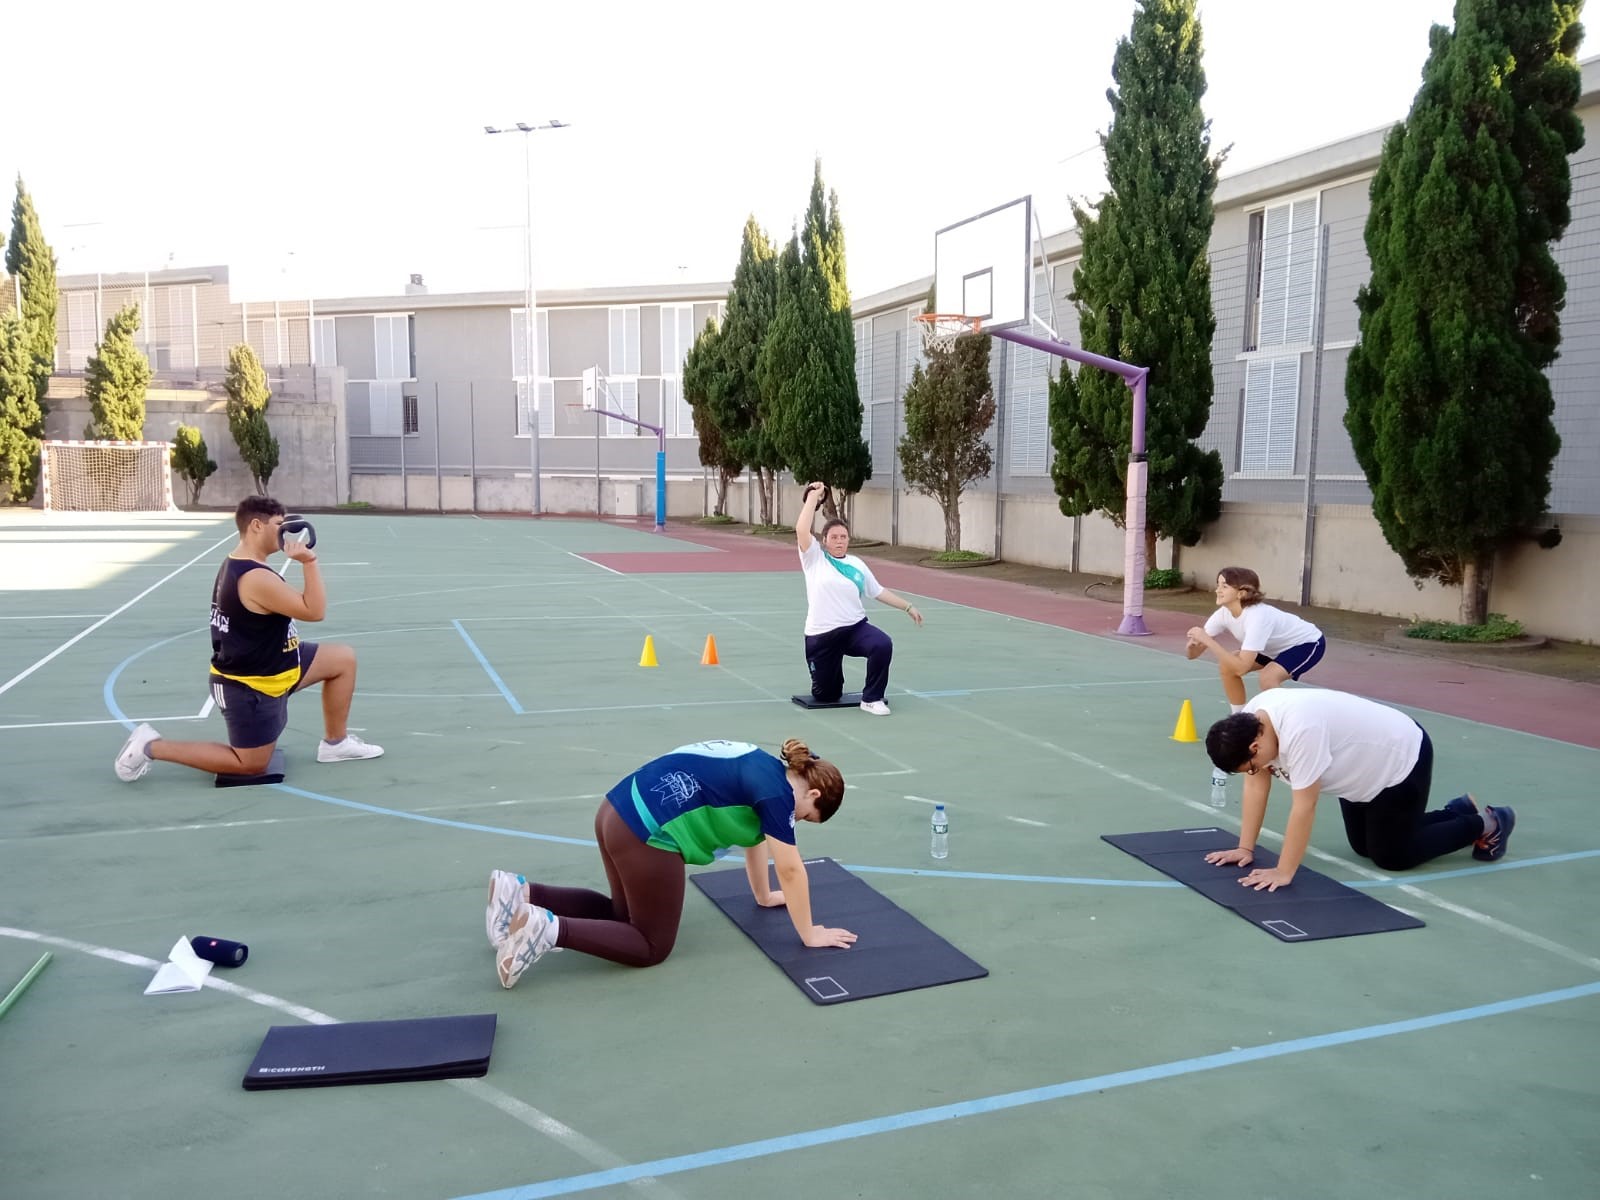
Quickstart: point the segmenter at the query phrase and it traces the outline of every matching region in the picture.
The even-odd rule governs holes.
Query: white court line
[[[0,695],[4,693],[74,645],[177,575],[227,542],[235,539],[236,534],[229,534],[181,565],[112,612],[104,616],[44,657],[0,686]]]
[[[46,620],[69,619],[94,619],[104,614],[54,614],[39,614],[23,616],[0,616],[0,620]]]
[[[570,556],[576,558],[590,566],[597,567],[614,575],[620,576],[624,576],[624,573],[584,557],[574,552],[569,552]]]
[[[479,1079],[447,1081],[469,1096],[488,1104],[518,1122],[564,1146],[603,1170],[629,1165],[627,1161],[559,1120]],[[309,1007],[208,974],[201,985],[314,1025],[338,1025],[340,1019]],[[153,972],[163,964],[142,955],[17,928],[0,926],[0,936],[71,950],[108,961]],[[648,1194],[668,1195],[652,1177],[637,1181]]]
[[[11,730],[110,725],[124,725],[123,721],[115,719],[97,719],[99,720],[67,721],[12,724],[0,725],[0,731]],[[188,714],[175,716],[140,718],[135,723],[166,723],[201,720],[203,715]]]
[[[1019,824],[1035,827],[1045,828],[1049,827],[1048,823],[1015,816],[1006,816],[1005,819]]]
[[[196,719],[205,719],[215,707],[215,699],[213,695],[208,694],[205,702],[202,706],[197,715]]]

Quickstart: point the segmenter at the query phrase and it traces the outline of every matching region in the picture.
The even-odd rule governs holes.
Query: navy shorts
[[[1323,637],[1314,642],[1299,644],[1273,657],[1258,653],[1256,657],[1256,667],[1263,667],[1275,663],[1284,669],[1292,680],[1297,680],[1321,661],[1326,649],[1326,638]]]
[[[239,682],[208,673],[208,681],[212,696],[226,723],[229,746],[238,749],[251,749],[274,744],[287,726],[289,698],[301,687],[319,648],[315,642],[300,642],[301,682],[284,695],[270,696]]]

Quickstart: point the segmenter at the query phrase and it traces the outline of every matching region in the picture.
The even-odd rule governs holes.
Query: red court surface
[[[1331,639],[1328,652],[1308,683],[1594,748],[1600,748],[1600,686]],[[962,572],[874,561],[869,547],[860,554],[887,588],[1109,638],[1182,656],[1186,632],[1197,620],[1192,614],[1147,609],[1143,616],[1151,636],[1125,639],[1115,634],[1121,619],[1120,605],[1057,594],[1022,584],[976,577]],[[800,587],[793,543],[760,541],[749,534],[698,529],[691,534],[668,531],[664,536],[712,548],[713,553],[619,554],[586,556],[625,573],[654,570],[751,571],[795,570]],[[634,558],[646,564],[636,567],[618,565]]]

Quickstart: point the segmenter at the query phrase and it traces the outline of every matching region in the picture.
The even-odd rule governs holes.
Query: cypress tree
[[[1460,587],[1460,620],[1471,625],[1485,621],[1496,549],[1522,534],[1544,511],[1560,441],[1554,427],[1552,390],[1544,371],[1558,353],[1565,285],[1548,247],[1570,221],[1567,157],[1584,144],[1575,110],[1580,91],[1578,3],[1525,0],[1457,0],[1454,28],[1433,27],[1423,81],[1407,118],[1387,136],[1373,184],[1365,234],[1371,277],[1358,294],[1359,342],[1349,355],[1345,425],[1372,490],[1374,517],[1411,577]]]
[[[134,339],[141,325],[139,306],[135,302],[118,311],[107,323],[105,334],[94,355],[88,359],[85,375],[85,395],[90,400],[91,418],[84,431],[84,438],[129,441],[143,441],[146,410],[145,395],[151,376],[150,365]]]
[[[722,335],[714,320],[709,319],[686,356],[683,368],[682,383],[685,398],[690,407],[698,444],[698,455],[702,465],[715,469],[717,482],[712,516],[725,516],[727,490],[730,482],[740,474],[744,465],[738,457],[733,444],[717,423],[709,402],[710,382],[717,372],[722,351]]]
[[[0,313],[0,501],[24,503],[31,498],[36,484],[39,465],[39,438],[32,432],[40,423],[41,419],[35,398],[32,355],[25,321],[17,311]]]
[[[230,430],[243,460],[251,472],[258,493],[266,494],[267,485],[279,459],[279,447],[266,418],[270,395],[265,372],[254,351],[248,344],[239,344],[230,349],[224,385],[227,395],[227,414]]]
[[[756,366],[777,307],[778,279],[777,252],[752,214],[744,226],[739,259],[727,298],[725,315],[714,358],[710,361],[706,386],[707,415],[728,444],[728,453],[753,471],[758,488],[761,524],[773,523],[775,474],[783,465],[768,430],[760,418],[765,405],[762,378]]]
[[[56,343],[57,286],[55,257],[45,238],[31,198],[19,174],[12,213],[13,221],[4,260],[7,273],[15,279],[21,294],[21,308],[32,393],[29,403],[17,402],[19,413],[29,414],[23,432],[33,445],[28,457],[33,464],[19,479],[20,489],[12,494],[21,501],[32,497],[40,442],[42,438],[50,376],[54,369]]]
[[[837,512],[837,496],[857,492],[871,474],[871,454],[861,435],[863,412],[855,372],[854,330],[846,278],[844,233],[836,193],[825,193],[818,159],[802,234],[795,235],[780,261],[777,310],[757,365],[768,407],[763,416],[784,465],[802,481],[820,480],[830,486],[829,513]]]
[[[1153,564],[1158,537],[1193,546],[1205,525],[1220,516],[1223,473],[1220,455],[1193,444],[1206,428],[1214,391],[1210,355],[1214,327],[1207,248],[1213,225],[1212,200],[1222,156],[1211,156],[1209,126],[1200,104],[1206,85],[1201,63],[1201,30],[1194,0],[1139,0],[1128,37],[1119,41],[1113,60],[1114,86],[1106,92],[1114,117],[1103,139],[1110,190],[1093,214],[1073,205],[1083,251],[1073,281],[1083,349],[1150,369],[1147,385],[1146,440],[1148,463],[1146,562]],[[1051,472],[1064,516],[1103,511],[1120,527],[1126,518],[1126,466],[1131,450],[1131,393],[1120,377],[1086,366],[1075,375],[1064,369],[1050,387],[1049,420],[1055,455]]]

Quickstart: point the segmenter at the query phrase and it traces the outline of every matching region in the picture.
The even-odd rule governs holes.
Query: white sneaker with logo
[[[534,907],[530,904],[522,908],[513,918],[497,959],[497,970],[502,987],[508,989],[514,987],[524,972],[547,952],[554,949],[558,928],[557,918],[547,909]]]
[[[861,710],[870,714],[878,716],[889,716],[891,711],[884,701],[880,700],[879,701],[863,702],[860,705]]]
[[[348,734],[342,741],[333,744],[323,739],[317,749],[317,761],[323,763],[360,760],[375,758],[383,755],[384,751],[382,747],[367,743],[354,734]]]
[[[527,882],[523,876],[495,869],[490,875],[486,916],[486,930],[491,948],[498,950],[506,938],[510,925],[520,908],[529,906]]]
[[[147,753],[149,743],[159,738],[158,732],[148,724],[140,724],[133,731],[114,760],[114,771],[119,779],[126,782],[132,782],[142,777],[149,769],[152,760]]]

